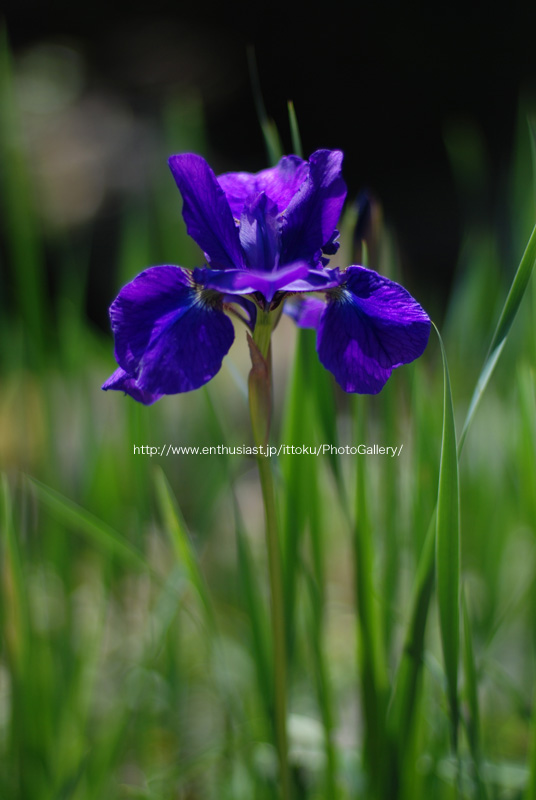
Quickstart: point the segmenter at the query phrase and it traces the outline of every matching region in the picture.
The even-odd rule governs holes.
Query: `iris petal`
[[[234,172],[223,174],[217,177],[218,182],[223,189],[225,193],[234,217],[239,219],[247,203],[252,201],[259,193],[264,192],[276,206],[279,213],[285,210],[307,176],[309,171],[309,166],[307,162],[295,155],[283,157],[276,166],[261,171],[257,173]]]
[[[333,233],[338,221],[346,195],[346,186],[341,174],[343,154],[339,151],[319,150],[311,155],[309,174],[291,201],[283,216],[282,229],[282,252],[281,263],[289,263],[300,259],[311,260],[317,251],[332,241]]]
[[[137,389],[156,395],[171,394],[193,390],[206,383],[219,371],[222,361],[234,339],[233,325],[221,309],[221,301],[216,305],[208,302],[194,285],[189,271],[173,266],[161,266],[148,269],[122,289],[109,310],[115,338],[115,353],[118,364],[134,380]]]
[[[278,291],[294,292],[321,291],[340,285],[338,270],[313,270],[303,261],[271,272],[259,270],[234,270],[216,271],[208,269],[195,269],[193,274],[195,282],[201,286],[226,294],[246,295],[260,292],[269,304]]]
[[[264,192],[259,194],[253,202],[246,204],[242,213],[240,223],[240,241],[246,256],[247,263],[250,268],[269,271],[278,266],[278,261],[280,245],[280,238],[277,220],[277,207]]]
[[[146,405],[150,405],[157,401],[162,396],[159,394],[152,394],[139,388],[135,379],[128,375],[122,368],[118,368],[102,386],[102,390],[115,390],[122,391],[134,398],[133,399]]]
[[[285,283],[284,290],[290,292],[306,292],[325,291],[331,288],[338,287],[341,282],[340,272],[338,268],[330,269],[311,269],[311,267],[303,277]]]
[[[297,299],[292,298],[285,303],[284,311],[295,323],[298,327],[306,329],[318,329],[322,315],[326,308],[326,303],[318,298],[314,297],[301,297]]]
[[[213,171],[202,157],[195,154],[187,153],[173,156],[169,160],[169,165],[174,178],[183,198],[183,216],[186,223],[188,232],[205,253],[213,269],[239,268],[244,266],[244,257],[240,243],[239,236],[225,193],[217,181]]]
[[[334,374],[337,381],[346,392],[352,392],[376,394],[382,389],[394,368],[412,361],[423,353],[428,341],[430,330],[430,320],[422,308],[402,286],[381,276],[375,272],[358,266],[350,266],[346,272],[344,288],[332,298],[322,316],[318,330],[317,347],[321,363]]]

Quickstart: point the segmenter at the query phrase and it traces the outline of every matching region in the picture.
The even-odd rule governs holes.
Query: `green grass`
[[[244,385],[250,368],[243,330],[221,373],[203,391],[163,399],[149,409],[98,387],[114,368],[112,340],[92,327],[84,315],[88,251],[66,238],[53,243],[63,264],[52,309],[44,289],[41,256],[45,245],[17,131],[18,120],[8,52],[3,41],[0,68],[6,122],[0,131],[0,190],[10,292],[0,295],[0,368],[0,464],[3,476],[0,500],[0,797],[9,800],[111,800],[123,799],[242,800],[278,798],[268,571],[259,480],[254,459],[229,455],[134,456],[133,445],[251,445]],[[318,362],[312,332],[297,332],[283,319],[272,340],[276,400],[271,440],[276,444],[404,444],[400,458],[284,455],[272,463],[282,552],[289,709],[290,762],[294,800],[426,800],[430,797],[529,800],[536,796],[536,713],[534,705],[536,524],[536,290],[531,274],[535,257],[529,135],[523,124],[512,160],[511,219],[500,220],[514,245],[502,250],[496,230],[468,230],[439,345],[434,337],[421,361],[396,371],[380,397],[344,397]],[[195,263],[196,254],[186,236],[171,183],[125,209],[117,281],[126,281],[151,262]],[[169,140],[207,152],[200,109],[191,101],[170,108],[165,119]],[[451,135],[448,144],[455,170],[467,155],[463,141]],[[264,112],[266,143],[274,159],[280,142]],[[301,147],[295,113],[289,108],[293,147]],[[378,270],[397,275],[398,264],[388,256]],[[382,232],[382,253],[390,253],[388,232]]]

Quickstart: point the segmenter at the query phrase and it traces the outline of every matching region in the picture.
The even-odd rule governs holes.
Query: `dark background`
[[[345,174],[351,198],[366,187],[381,201],[386,219],[396,233],[404,269],[413,285],[420,280],[425,296],[445,297],[453,276],[467,213],[485,225],[507,213],[506,187],[521,96],[530,98],[536,85],[535,6],[518,2],[496,8],[488,4],[360,3],[330,2],[305,6],[292,2],[275,4],[135,2],[121,7],[97,0],[91,4],[27,2],[11,3],[6,13],[8,34],[16,55],[41,42],[68,43],[84,56],[87,86],[121,99],[139,118],[156,119],[168,99],[195,90],[202,99],[210,146],[221,161],[214,168],[258,170],[265,165],[264,148],[253,101],[246,54],[248,45],[255,49],[265,106],[281,130],[286,148],[290,150],[286,101],[294,101],[306,154],[321,146],[345,150]],[[486,167],[486,178],[474,188],[469,209],[461,203],[445,141],[445,132],[453,128],[477,135]],[[109,202],[94,223],[104,242],[98,249],[101,264],[104,253],[113,254],[113,213]]]

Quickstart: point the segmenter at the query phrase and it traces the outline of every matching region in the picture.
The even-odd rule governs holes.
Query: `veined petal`
[[[188,153],[171,156],[168,162],[172,173],[183,198],[183,215],[188,232],[205,253],[213,269],[239,268],[244,266],[244,258],[240,243],[238,231],[227,199],[212,170],[203,157],[195,154]]]
[[[323,246],[330,244],[346,197],[346,185],[341,174],[343,154],[339,151],[319,150],[312,154],[309,161],[309,174],[291,201],[282,218],[282,263],[303,259],[310,261]]]
[[[277,219],[277,207],[263,191],[256,198],[252,203],[246,203],[241,216],[239,237],[246,257],[247,266],[253,269],[270,271],[278,266],[280,243],[280,237]]]
[[[394,368],[418,358],[425,351],[430,331],[430,320],[422,308],[403,287],[371,270],[358,266],[350,266],[345,274],[345,285],[329,301],[320,321],[317,340],[317,347],[321,363],[333,373],[338,382],[345,391],[375,394],[382,389]]]
[[[193,390],[206,383],[219,371],[222,361],[234,339],[234,327],[221,308],[221,300],[215,304],[207,301],[193,283],[190,272],[174,266],[161,266],[147,269],[121,290],[109,311],[115,338],[115,353],[118,364],[135,382],[137,389],[156,395],[171,394]]]
[[[309,173],[309,164],[294,154],[282,158],[276,166],[261,171],[257,173],[236,172],[226,173],[217,177],[218,182],[223,189],[235,218],[240,219],[246,203],[252,201],[259,193],[264,192],[276,206],[279,213],[287,207]]]
[[[194,269],[194,280],[201,286],[226,294],[244,295],[260,292],[269,304],[278,291],[313,291],[307,280],[307,276],[312,270],[303,262],[298,263],[272,272],[253,270],[236,270],[214,271],[207,269]],[[291,288],[297,286],[306,287],[297,289]]]
[[[104,390],[115,390],[122,391],[134,398],[133,399],[146,405],[150,405],[157,401],[163,395],[157,394],[152,394],[139,388],[135,379],[128,375],[120,366],[101,387]]]

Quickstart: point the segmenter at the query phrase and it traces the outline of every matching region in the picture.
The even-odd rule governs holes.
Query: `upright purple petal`
[[[240,239],[246,258],[247,265],[252,269],[270,271],[277,267],[279,259],[280,239],[279,228],[277,220],[277,206],[262,191],[252,203],[246,203],[241,216],[240,225]]]
[[[424,351],[428,341],[430,329],[430,321],[426,313],[404,288],[373,271],[357,266],[350,266],[346,272],[344,288],[334,292],[321,319],[317,339],[317,348],[321,363],[334,374],[337,381],[346,392],[352,392],[376,394],[382,389],[394,368],[418,358]]]
[[[209,302],[193,284],[191,273],[175,266],[161,266],[148,269],[122,289],[109,310],[115,338],[115,353],[118,364],[135,382],[135,389],[155,395],[171,394],[193,390],[206,383],[219,371],[222,361],[234,339],[234,327],[221,308],[221,301]]]
[[[319,150],[312,154],[309,161],[309,174],[291,201],[283,216],[282,229],[282,252],[281,262],[286,263],[302,259],[310,261],[323,246],[330,244],[346,197],[346,186],[341,173],[343,154],[339,151]]]
[[[256,173],[234,172],[223,174],[216,178],[225,193],[234,217],[240,219],[246,203],[251,202],[259,193],[264,192],[276,206],[279,213],[287,207],[309,173],[309,164],[296,155],[284,156],[275,167],[269,168]]]
[[[244,258],[240,243],[238,231],[226,197],[213,172],[205,160],[199,155],[187,153],[171,156],[168,162],[172,173],[183,198],[183,214],[188,232],[205,253],[213,269],[240,268],[244,266]]]

